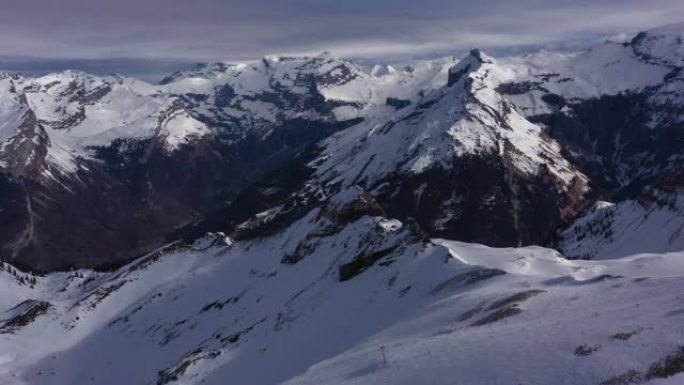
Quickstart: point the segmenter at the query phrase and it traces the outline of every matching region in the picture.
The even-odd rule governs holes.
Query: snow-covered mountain
[[[388,69],[384,75],[365,73],[359,66],[325,55],[297,58],[266,58],[259,62],[234,64],[214,63],[171,76],[158,86],[119,76],[97,77],[73,70],[36,78],[13,75],[2,75],[2,120],[0,158],[0,190],[8,198],[0,213],[3,217],[3,256],[37,269],[100,264],[130,258],[162,244],[173,230],[203,218],[207,212],[224,204],[249,184],[292,157],[305,146],[364,119],[390,115],[398,106],[418,100],[419,94],[442,84],[453,59],[430,61],[410,69]]]
[[[521,57],[494,59],[476,49],[449,70],[447,84],[422,94],[421,101],[409,105],[384,120],[370,119],[323,140],[317,154],[302,157],[313,174],[301,183],[316,194],[320,190],[331,192],[359,183],[373,193],[392,215],[402,218],[414,217],[430,234],[493,245],[556,244],[560,241],[558,231],[580,216],[598,200],[622,201],[639,199],[659,207],[664,203],[654,196],[682,194],[681,172],[684,161],[684,132],[682,128],[682,35],[684,28],[680,24],[639,34],[629,43],[605,43],[576,54],[541,52]],[[681,212],[676,206],[670,213]]]
[[[325,150],[313,163],[317,170],[314,179],[325,185],[342,186],[361,184],[377,195],[393,213],[402,217],[414,216],[431,232],[477,241],[503,245],[544,242],[556,218],[564,211],[573,211],[587,189],[587,177],[562,155],[561,146],[546,134],[543,127],[527,120],[519,107],[498,90],[501,84],[514,78],[506,66],[478,51],[474,51],[449,70],[448,84],[424,96],[421,102],[411,106],[384,122],[369,121],[334,135],[324,142]],[[532,207],[545,204],[548,210],[544,223],[536,223]],[[479,216],[499,216],[483,223],[479,229],[473,223]]]
[[[3,258],[34,269],[48,270],[122,263],[175,239],[196,237],[207,231],[234,232],[245,238],[263,236],[286,228],[325,198],[353,185],[361,185],[380,201],[391,216],[404,220],[414,218],[429,235],[504,247],[537,244],[560,247],[572,257],[598,257],[605,252],[602,240],[592,240],[593,246],[571,245],[573,231],[599,200],[627,207],[630,201],[653,202],[659,209],[678,214],[679,203],[666,210],[656,196],[681,194],[684,139],[682,101],[683,25],[674,25],[641,33],[628,43],[607,42],[580,53],[541,52],[520,57],[494,58],[476,49],[459,61],[450,58],[428,61],[406,68],[378,65],[369,70],[326,53],[313,57],[270,57],[247,63],[214,63],[173,74],[157,85],[119,76],[97,77],[73,70],[41,77],[0,76],[0,244]],[[265,210],[281,213],[270,228],[253,231],[235,226]]]
[[[340,121],[376,115],[386,115],[395,108],[386,103],[388,97],[407,102],[415,101],[418,93],[440,86],[443,81],[434,81],[453,64],[453,60],[427,62],[412,70],[393,70],[381,76],[367,74],[354,64],[323,54],[317,57],[293,58],[269,57],[257,62],[236,64],[218,63],[198,66],[195,70],[177,73],[163,80],[159,86],[120,76],[97,77],[78,71],[67,71],[36,78],[8,75],[2,77],[4,103],[2,139],[11,138],[22,123],[16,119],[28,106],[49,138],[47,162],[63,172],[74,172],[79,159],[93,158],[93,149],[112,146],[115,142],[159,138],[165,150],[171,152],[194,140],[213,133],[228,137],[234,141],[249,135],[268,136],[286,121]]]
[[[255,240],[235,242],[221,234],[208,235],[191,244],[173,243],[108,274],[82,270],[33,277],[4,264],[0,276],[4,294],[0,300],[0,384],[224,384],[228,381],[243,384],[451,384],[456,380],[462,384],[674,384],[682,381],[681,318],[682,253],[642,254],[622,259],[599,261],[570,261],[554,250],[537,247],[499,249],[445,240],[427,240],[418,226],[388,218],[371,195],[355,186],[332,197],[277,235]]]
[[[250,63],[216,63],[173,74],[156,86],[120,76],[97,77],[72,70],[37,78],[3,74],[0,80],[0,244],[4,261],[0,265],[0,384],[398,384],[571,384],[576,385],[681,384],[684,376],[680,287],[684,284],[684,146],[683,113],[684,24],[643,32],[627,43],[605,43],[579,53],[540,52],[520,57],[494,58],[476,49],[461,59],[439,59],[404,68],[379,65],[368,69],[325,53],[314,57],[269,57]],[[53,271],[41,275],[24,268]]]

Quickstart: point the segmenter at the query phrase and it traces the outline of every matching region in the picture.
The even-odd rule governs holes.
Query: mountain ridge
[[[305,178],[271,186],[263,191],[292,190],[293,197],[311,194],[333,195],[342,188],[361,183],[382,202],[392,215],[402,219],[413,217],[432,235],[502,246],[533,244],[554,245],[561,231],[597,200],[628,199],[680,167],[682,157],[681,106],[681,43],[677,26],[644,32],[625,44],[604,43],[578,54],[539,53],[518,57],[492,59],[476,49],[457,63],[453,58],[428,61],[406,69],[368,70],[327,54],[305,58],[271,57],[248,63],[214,63],[172,75],[159,86],[118,76],[98,77],[73,70],[36,78],[2,75],[3,98],[18,98],[4,114],[0,155],[4,194],[17,203],[3,209],[5,234],[1,240],[3,257],[41,269],[103,265],[140,255],[194,227],[228,231],[243,218],[258,213],[241,207],[231,212],[231,205],[254,186],[268,185],[267,174],[294,167],[314,170]],[[26,105],[30,110],[25,130],[13,122]],[[76,196],[93,188],[99,193],[84,206]],[[61,218],[65,210],[74,211],[72,233]],[[227,214],[222,223],[208,219],[216,212]],[[122,248],[112,254],[115,239],[126,239]],[[87,246],[77,245],[84,236],[94,238]],[[265,201],[275,201],[257,193]]]
[[[7,291],[1,299],[0,383],[63,384],[86,381],[102,384],[134,383],[149,384],[220,384],[229,379],[243,383],[279,384],[396,383],[452,383],[454,375],[471,384],[507,384],[514,377],[517,381],[547,383],[557,380],[560,372],[567,383],[608,384],[628,375],[642,382],[664,380],[677,381],[682,378],[681,368],[666,365],[681,356],[677,338],[681,317],[676,292],[683,278],[673,272],[681,267],[683,253],[639,254],[621,259],[597,261],[570,261],[554,250],[534,246],[501,249],[440,239],[425,239],[416,227],[387,217],[376,201],[360,187],[351,187],[328,199],[276,235],[236,242],[222,234],[208,234],[192,243],[175,242],[108,273],[79,270],[34,276],[2,263],[0,280]],[[502,366],[482,372],[492,362]],[[540,365],[530,369],[530,356]]]

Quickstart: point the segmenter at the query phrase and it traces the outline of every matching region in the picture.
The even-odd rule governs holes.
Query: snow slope
[[[385,121],[371,121],[335,135],[325,142],[326,149],[320,159],[313,162],[319,171],[317,177],[333,184],[351,185],[365,178],[370,185],[395,172],[419,174],[431,168],[451,168],[454,159],[470,154],[505,153],[510,156],[515,167],[525,174],[537,174],[542,165],[546,166],[561,180],[567,184],[575,177],[584,178],[562,157],[558,144],[542,135],[541,127],[526,120],[506,98],[495,90],[499,85],[514,78],[512,67],[500,66],[496,60],[478,51],[474,51],[450,70],[450,83],[428,94],[417,104]]]
[[[671,372],[652,369],[668,355],[680,352],[682,311],[677,289],[682,283],[682,253],[640,255],[617,260],[593,261],[568,261],[555,251],[537,247],[498,249],[443,240],[426,241],[414,227],[382,217],[382,211],[367,193],[355,188],[342,192],[283,231],[268,238],[234,243],[220,234],[209,235],[190,245],[173,244],[109,274],[80,271],[53,274],[20,283],[10,274],[0,271],[0,278],[9,295],[2,296],[0,336],[0,383],[7,384],[200,384],[253,384],[420,383],[507,384],[514,383],[598,384],[628,372],[644,382],[668,376]]]
[[[12,83],[7,79],[2,79],[0,82],[0,143],[15,135],[17,128],[23,120],[22,118],[28,108],[27,106],[22,104],[16,94],[12,92]]]
[[[290,380],[287,384],[451,384],[455,382],[462,384],[606,384],[661,383],[654,375],[656,363],[673,352],[679,352],[681,341],[676,320],[679,308],[677,290],[681,285],[681,276],[666,271],[681,271],[681,253],[661,256],[647,255],[628,260],[608,261],[601,265],[569,262],[541,249],[496,250],[474,245],[444,242],[453,255],[484,266],[505,268],[510,277],[440,299],[415,318],[401,321],[377,334],[360,346],[313,366],[303,375]],[[531,296],[513,308],[522,311],[503,320],[493,321],[510,313],[496,310],[502,303],[513,300],[515,293],[521,298]],[[679,383],[684,376],[669,377],[670,383]],[[665,260],[656,268],[648,263],[660,259]],[[598,272],[625,275],[620,277],[604,275],[602,279]]]
[[[683,98],[681,56],[684,28],[682,24],[643,32],[627,43],[606,42],[579,53],[540,52],[528,55],[494,59],[476,49],[449,70],[446,84],[422,94],[419,100],[385,119],[368,119],[323,141],[320,155],[308,164],[315,171],[308,184],[328,191],[359,184],[376,194],[396,216],[414,216],[433,234],[498,245],[551,243],[546,226],[566,227],[597,199],[634,199],[634,186],[647,185],[667,174],[681,170],[684,163]],[[680,250],[677,231],[668,232],[670,248],[662,249],[662,237],[631,252]],[[467,223],[475,218],[487,218],[489,239]],[[634,231],[617,224],[614,232],[629,237]],[[681,216],[675,209],[670,215]]]
[[[617,258],[645,252],[662,253],[684,250],[684,195],[677,194],[669,200],[664,202],[645,200],[627,200],[616,203],[598,202],[568,228],[561,233],[562,241],[558,248],[567,256],[590,259],[606,259]]]
[[[168,150],[172,151],[181,143],[189,140],[193,137],[200,137],[209,133],[205,125],[193,118],[183,107],[178,99],[168,95],[161,95],[153,86],[137,80],[117,76],[97,77],[77,71],[67,71],[36,78],[21,78],[14,81],[17,91],[25,95],[29,105],[45,128],[50,140],[48,152],[51,162],[66,171],[74,168],[69,166],[79,157],[90,157],[89,147],[109,146],[114,140],[139,139],[147,139],[156,136],[162,138]]]
[[[392,172],[418,173],[433,167],[452,168],[452,159],[490,151],[511,153],[516,167],[525,173],[532,174],[543,164],[566,183],[574,177],[584,178],[561,153],[561,147],[544,132],[544,125],[531,118],[554,112],[561,107],[564,114],[573,115],[572,104],[607,95],[652,91],[651,102],[661,106],[665,112],[654,114],[651,126],[655,127],[661,120],[672,119],[673,112],[664,105],[682,103],[681,83],[675,74],[682,63],[684,24],[651,30],[641,34],[628,44],[606,42],[579,53],[562,53],[543,51],[529,55],[494,59],[476,49],[449,70],[449,84],[424,94],[423,98],[409,109],[398,113],[386,120],[370,120],[361,125],[331,137],[326,143],[326,151],[315,163],[319,171],[319,178],[331,183],[343,182],[347,186],[367,177],[371,184]],[[550,96],[563,101],[567,106],[559,106]],[[504,148],[504,141],[512,144],[510,150]]]

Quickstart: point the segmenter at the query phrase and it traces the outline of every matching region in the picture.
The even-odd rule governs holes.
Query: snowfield
[[[1,272],[2,288],[0,334],[0,384],[226,384],[417,384],[590,384],[675,383],[682,378],[682,286],[684,282],[684,253],[640,254],[613,260],[570,261],[554,250],[537,247],[500,249],[445,240],[425,240],[418,229],[384,217],[376,203],[358,187],[342,192],[277,235],[253,241],[233,242],[221,234],[212,234],[189,245],[176,243],[108,274],[81,270],[32,278],[29,274]]]

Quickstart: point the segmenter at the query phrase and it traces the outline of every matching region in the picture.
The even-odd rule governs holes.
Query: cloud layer
[[[527,47],[559,44],[564,41],[585,41],[684,20],[684,3],[680,0],[577,0],[572,2],[555,0],[486,0],[476,1],[440,0],[201,0],[59,0],[0,0],[0,55],[60,59],[90,59],[127,58],[151,60],[179,60],[198,61],[254,59],[268,54],[317,52],[328,50],[339,56],[362,58],[414,58],[458,53],[474,47],[494,51],[508,47],[513,50]]]

